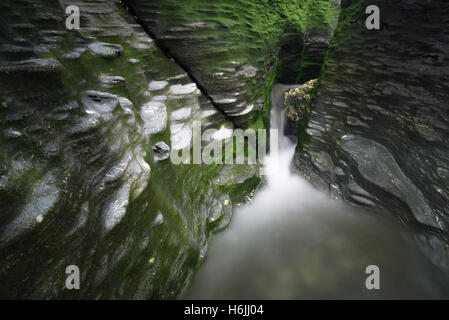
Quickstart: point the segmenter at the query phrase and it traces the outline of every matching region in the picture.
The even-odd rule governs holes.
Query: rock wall
[[[448,167],[449,107],[447,96],[449,89],[449,46],[447,42],[449,21],[449,4],[445,1],[383,0],[365,1],[342,1],[342,9],[337,29],[330,45],[312,106],[306,137],[300,139],[308,142],[297,150],[295,160],[298,171],[318,188],[328,191],[333,197],[386,214],[395,216],[415,231],[420,241],[435,263],[449,267],[449,202]],[[381,30],[368,30],[365,26],[367,5],[378,5],[381,13]]]
[[[240,127],[268,125],[269,96],[274,80],[293,81],[298,76],[303,49],[303,41],[318,42],[318,38],[326,42],[326,36],[316,34],[316,30],[332,30],[338,9],[334,1],[312,0],[284,0],[272,1],[234,0],[218,1],[200,0],[180,1],[158,0],[125,0],[142,23],[154,36],[165,50],[188,71],[207,94],[214,105],[224,113],[228,119]],[[280,49],[282,56],[277,59]],[[327,31],[328,41],[330,36]]]
[[[208,101],[184,71],[162,53],[152,40],[118,1],[56,0],[8,0],[0,2],[0,21],[2,32],[0,39],[0,296],[4,299],[19,298],[99,299],[122,298],[175,298],[205,255],[210,233],[228,225],[233,208],[242,199],[236,194],[247,195],[258,182],[257,166],[175,165],[166,159],[168,148],[180,149],[190,145],[192,121],[201,121],[203,129],[233,126]],[[80,7],[81,29],[69,31],[65,27],[65,8],[68,4]],[[81,290],[66,290],[66,268],[69,264],[78,266],[81,274]]]

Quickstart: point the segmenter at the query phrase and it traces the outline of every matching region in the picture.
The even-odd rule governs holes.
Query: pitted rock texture
[[[212,165],[176,166],[167,161],[154,162],[153,146],[159,141],[172,148],[174,135],[183,138],[182,129],[190,127],[194,121],[201,121],[202,129],[217,128],[229,124],[199,91],[185,72],[162,53],[152,40],[117,1],[104,0],[88,1],[7,0],[0,3],[0,19],[2,26],[0,45],[0,297],[5,299],[20,298],[100,299],[123,298],[174,298],[186,284],[207,250],[207,240],[218,224],[229,221],[233,205],[232,188],[238,188],[240,183],[214,181],[221,167]],[[65,30],[65,8],[69,5],[77,5],[81,11],[81,30]],[[66,268],[69,264],[78,266],[81,274],[81,290],[65,290]],[[148,106],[157,106],[156,111],[148,118]],[[254,179],[255,172],[249,172],[246,179]],[[177,131],[170,129],[176,123]]]
[[[318,188],[328,191],[334,197],[387,214],[392,214],[416,231],[421,242],[436,263],[449,268],[449,187],[448,180],[449,146],[447,142],[449,135],[449,45],[447,41],[449,26],[449,4],[445,1],[422,1],[404,0],[398,1],[377,0],[373,1],[342,1],[342,10],[338,26],[330,46],[315,97],[312,102],[311,113],[304,145],[297,150],[295,159],[298,170]],[[381,30],[368,30],[365,26],[367,5],[377,5],[381,12]]]
[[[300,72],[292,64],[299,68],[303,41],[324,44],[311,38],[316,38],[318,28],[326,49],[334,26],[338,9],[335,1],[288,0],[276,1],[229,0],[217,1],[199,0],[187,1],[153,0],[125,0],[133,12],[171,56],[187,70],[204,90],[216,107],[222,111],[233,123],[240,127],[250,126],[256,122],[258,117],[268,114],[269,103],[268,99],[274,79],[278,75],[286,81]],[[310,53],[315,52],[318,60],[324,57],[325,49],[318,53],[313,43]],[[285,61],[275,60],[281,50]]]

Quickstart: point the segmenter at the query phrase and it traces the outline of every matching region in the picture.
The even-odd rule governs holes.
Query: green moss
[[[268,128],[270,121],[270,109],[271,93],[273,86],[276,82],[278,66],[278,60],[276,60],[275,66],[268,76],[267,84],[266,88],[262,91],[264,101],[263,108],[257,112],[253,113],[249,121],[249,128],[256,130],[261,129]]]
[[[361,20],[360,19],[360,14],[365,11],[363,9],[367,4],[367,0],[357,0],[355,1],[351,1],[350,5],[344,8],[341,12],[335,32],[340,36],[333,37],[329,45],[329,48],[326,53],[325,61],[323,65],[323,71],[325,71],[326,60],[331,60],[335,53],[335,49],[341,46],[344,41],[353,36],[353,34],[349,34],[341,31],[349,25],[356,26],[354,32],[360,32],[364,29],[359,27],[357,21]],[[369,37],[370,33],[365,36]]]
[[[140,291],[143,297],[162,299],[175,298],[200,262],[200,251],[215,230],[213,225],[209,227],[205,218],[214,202],[229,195],[231,205],[246,202],[246,198],[261,181],[256,172],[242,183],[231,181],[225,185],[215,185],[216,178],[223,172],[224,165],[173,165],[170,161],[154,162],[151,147],[157,141],[170,142],[170,133],[168,129],[162,133],[152,136],[149,142],[135,139],[133,143],[141,143],[147,153],[146,161],[151,165],[151,177],[145,190],[138,196],[132,191],[126,216],[110,231],[103,235],[100,221],[105,200],[113,190],[108,189],[106,194],[97,195],[90,189],[92,185],[83,180],[87,173],[100,174],[90,167],[99,164],[82,162],[85,150],[79,154],[80,159],[75,160],[77,167],[66,169],[73,189],[64,190],[64,200],[49,214],[51,223],[43,222],[43,226],[26,235],[27,241],[19,241],[2,254],[3,259],[16,252],[16,275],[26,275],[27,282],[22,281],[25,277],[13,279],[19,288],[13,294],[20,296],[42,295],[40,285],[48,289],[48,297],[69,298],[132,298]],[[174,19],[188,17],[194,22],[201,21],[214,23],[219,27],[228,26],[229,33],[223,39],[223,45],[209,48],[212,56],[225,57],[224,61],[233,61],[257,66],[263,74],[247,88],[256,98],[263,97],[264,105],[250,120],[250,127],[254,129],[267,128],[269,124],[269,106],[272,87],[279,75],[279,49],[281,36],[287,26],[301,34],[322,21],[311,14],[316,8],[327,8],[320,2],[308,0],[299,1],[237,0],[222,1],[196,0],[185,6],[167,0],[167,9],[172,10]],[[42,55],[58,59],[63,64],[62,81],[68,99],[79,98],[84,90],[106,91],[131,99],[137,111],[146,98],[143,94],[148,84],[148,79],[165,79],[183,72],[158,50],[136,50],[129,43],[136,39],[132,37],[103,37],[95,34],[96,40],[123,45],[123,55],[115,59],[94,58],[88,50],[75,60],[62,59],[63,55],[70,52],[79,45],[80,33],[66,32],[58,48]],[[86,285],[78,292],[63,290],[65,275],[59,263],[68,260],[79,266],[85,276],[82,280]],[[11,204],[18,209],[21,195],[29,194],[34,182],[41,179],[42,171],[33,171],[14,183],[18,187],[13,198],[4,199],[0,193],[0,202],[13,199]],[[98,78],[101,73],[125,77],[127,85],[103,89]],[[68,235],[85,202],[89,205],[86,225],[73,234],[61,240],[61,235]],[[102,164],[107,167],[122,157],[125,150],[116,151],[111,155],[105,146],[102,161],[109,161]],[[45,134],[57,136],[65,131],[61,124],[51,123],[52,131]],[[60,8],[57,1],[41,0],[42,8]],[[153,222],[160,212],[164,217],[163,225],[153,226]],[[197,32],[195,36],[208,40],[211,35],[207,30]],[[97,137],[99,142],[110,139],[109,132],[102,131]],[[142,61],[138,66],[128,63],[128,58],[136,58]],[[26,153],[29,148],[26,141],[18,147]],[[263,56],[254,55],[255,50],[263,50]],[[61,164],[49,163],[58,168],[66,168]],[[235,167],[237,172],[247,166]],[[123,8],[118,7],[123,14],[127,15]],[[42,279],[50,281],[42,285]],[[204,62],[214,64],[217,60]],[[74,255],[67,258],[68,251]],[[28,289],[32,282],[35,288]],[[93,36],[87,32],[82,36]]]
[[[259,184],[260,184],[261,180],[259,176],[255,176],[245,181],[241,184],[236,184],[222,191],[226,191],[229,195],[231,199],[234,204],[241,204],[246,203],[248,199],[247,200],[248,195],[252,194]]]
[[[279,54],[284,41],[291,41],[284,38],[284,34],[291,33],[299,37],[294,36],[292,41],[304,38],[306,34],[316,29],[329,29],[334,25],[337,14],[335,0],[230,0],[224,1],[192,0],[180,3],[175,3],[169,0],[163,0],[155,2],[140,0],[126,0],[134,8],[156,35],[170,33],[170,26],[181,26],[201,22],[207,24],[205,28],[196,28],[192,31],[186,31],[187,35],[180,38],[180,48],[168,45],[173,56],[189,66],[200,82],[204,81],[203,85],[207,87],[209,75],[200,70],[215,71],[214,68],[229,67],[230,62],[254,66],[259,70],[257,77],[246,81],[244,87],[247,103],[251,104],[263,97],[264,103],[263,109],[253,113],[248,125],[253,128],[267,128],[269,123],[268,119],[269,109],[269,96],[274,79],[279,82],[285,81],[286,75],[293,73],[295,79],[300,70],[300,61],[291,72],[291,62],[283,59]],[[157,12],[160,20],[157,24],[150,19],[146,20],[146,14],[153,15]],[[197,61],[188,57],[195,54],[202,58]],[[189,50],[198,51],[190,53]]]

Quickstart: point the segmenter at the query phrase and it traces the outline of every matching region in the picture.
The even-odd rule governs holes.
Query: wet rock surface
[[[100,56],[106,58],[114,58],[118,57],[122,54],[123,50],[122,46],[109,43],[100,42],[96,42],[89,45],[88,48],[93,55],[96,56]]]
[[[159,161],[168,159],[170,155],[170,147],[164,142],[158,142],[153,146],[153,150],[155,159]]]
[[[423,2],[419,1],[342,1],[342,10],[339,23],[330,47],[312,104],[311,113],[304,144],[298,148],[295,159],[298,172],[310,180],[313,185],[329,193],[335,198],[385,214],[395,216],[404,224],[415,230],[420,243],[436,264],[449,268],[449,187],[447,180],[449,148],[445,140],[449,135],[449,105],[447,100],[449,68],[447,36],[449,5],[444,1]],[[381,30],[367,30],[365,26],[365,7],[372,4],[379,6],[381,13]]]
[[[278,75],[286,79],[299,72],[291,65],[301,61],[302,44],[306,41],[311,45],[309,54],[318,60],[323,58],[332,33],[335,17],[338,10],[333,1],[321,3],[306,0],[301,8],[297,1],[261,1],[239,0],[216,1],[198,0],[188,2],[161,0],[148,1],[144,0],[127,0],[126,3],[144,26],[149,30],[168,53],[187,70],[207,94],[216,108],[220,110],[235,124],[240,127],[246,127],[256,122],[268,112],[269,103],[268,98],[274,78]],[[285,61],[275,60],[280,51]],[[313,71],[304,70],[304,79]],[[315,43],[325,44],[321,51]],[[313,41],[319,34],[322,41]],[[316,29],[315,24],[322,27]]]
[[[58,60],[49,58],[47,59],[42,58],[38,59],[30,59],[22,61],[15,62],[3,63],[0,66],[0,72],[5,74],[28,73],[46,74],[55,73],[61,73],[62,67]]]
[[[0,40],[0,264],[0,298],[72,298],[76,299],[151,298],[174,298],[186,283],[207,251],[208,239],[216,227],[207,221],[212,214],[218,223],[231,217],[233,204],[229,194],[233,181],[224,187],[213,181],[221,169],[217,165],[175,166],[169,161],[154,161],[155,156],[164,157],[174,143],[171,137],[192,126],[193,121],[201,121],[202,129],[218,128],[224,123],[229,124],[199,91],[185,72],[164,55],[128,12],[116,1],[83,1],[7,0],[0,3],[0,19],[4,33]],[[77,5],[82,13],[81,30],[65,30],[65,9],[69,5]],[[65,267],[77,264],[81,273],[81,290],[65,290]],[[252,178],[255,173],[251,170],[243,181]],[[175,123],[178,131],[170,130]]]

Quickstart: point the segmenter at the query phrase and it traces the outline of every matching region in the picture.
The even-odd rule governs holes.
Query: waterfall
[[[297,87],[299,85],[290,85],[274,84],[271,94],[271,101],[270,124],[271,129],[278,130],[278,134],[279,140],[278,145],[277,154],[270,154],[267,159],[264,172],[266,173],[270,189],[274,189],[271,184],[284,181],[286,186],[290,182],[298,182],[298,177],[291,174],[290,171],[290,164],[293,157],[297,141],[297,137],[285,135],[286,122],[287,120],[283,111],[284,99],[284,93],[290,89]]]
[[[296,145],[296,138],[284,135],[285,117],[282,110],[285,91],[297,86],[275,85],[272,92],[271,129],[279,129],[279,153],[269,155],[265,165],[266,185],[256,195],[249,205],[236,210],[230,226],[216,238],[209,250],[206,260],[183,297],[190,299],[300,299],[323,298],[331,299],[420,298],[432,298],[444,296],[442,275],[418,251],[409,232],[392,220],[380,217],[366,209],[356,209],[333,200],[327,195],[313,188],[307,180],[293,173],[290,168]],[[378,274],[370,274],[371,270],[379,270]]]

